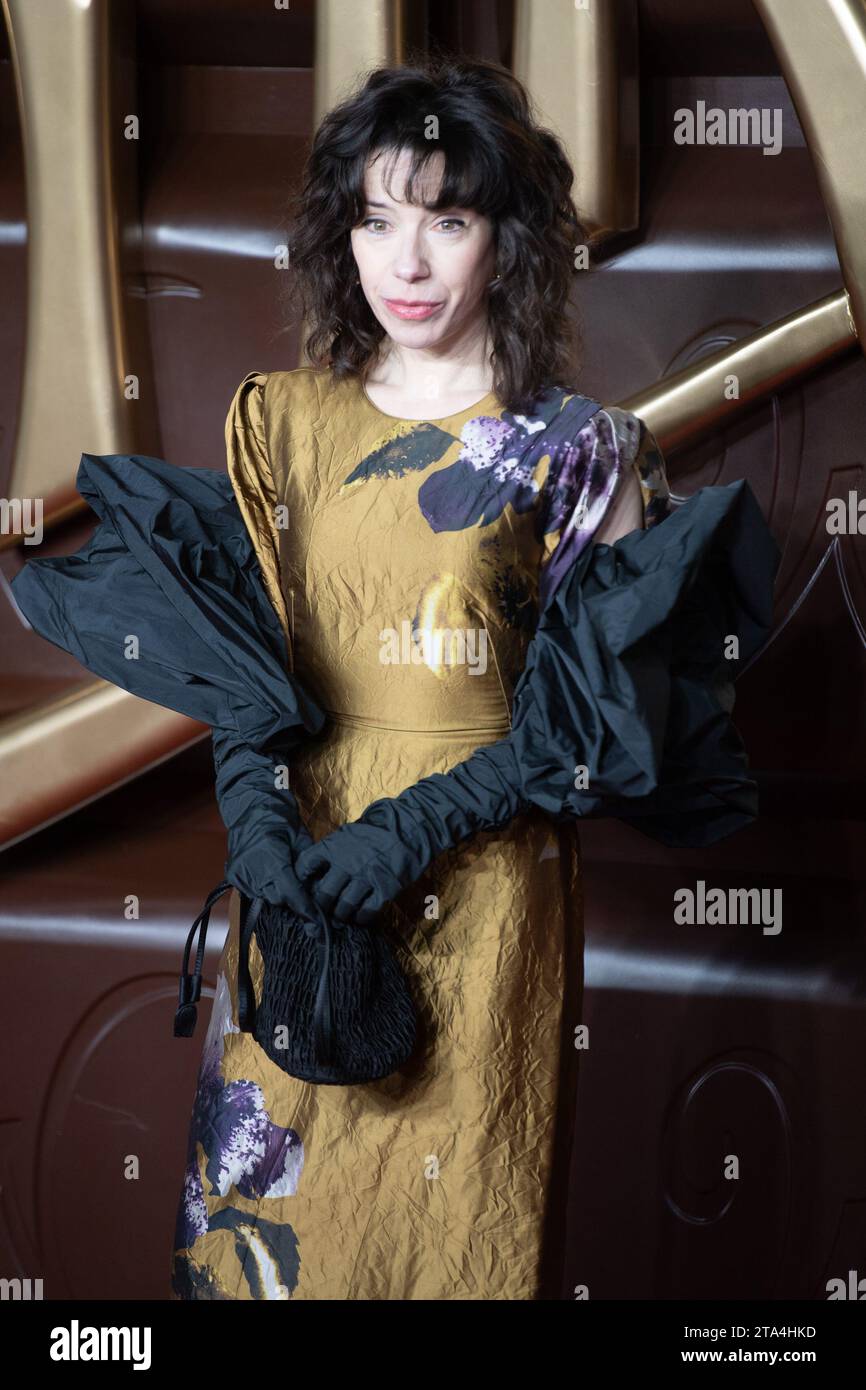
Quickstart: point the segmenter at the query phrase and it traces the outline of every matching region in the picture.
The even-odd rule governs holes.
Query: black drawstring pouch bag
[[[292,1077],[318,1084],[347,1085],[374,1082],[398,1070],[410,1056],[416,1040],[416,1013],[408,982],[385,935],[375,928],[331,922],[321,912],[316,923],[301,917],[289,908],[241,893],[238,981],[238,1023],[241,1031],[249,1032],[273,1062]],[[232,885],[226,879],[211,892],[191,928],[185,945],[174,1036],[192,1036],[195,1028],[210,911],[215,901]],[[257,1005],[249,967],[249,950],[253,933],[264,964],[261,997]],[[194,971],[189,974],[189,960],[195,933],[200,931]]]

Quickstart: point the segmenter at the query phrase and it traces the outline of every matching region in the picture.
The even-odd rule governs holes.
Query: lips
[[[428,317],[441,307],[442,301],[406,301],[384,298],[383,302],[389,310],[401,318],[412,319],[419,319]]]

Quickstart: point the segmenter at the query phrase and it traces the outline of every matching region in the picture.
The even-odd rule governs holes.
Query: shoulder
[[[225,425],[227,441],[238,431],[254,434],[259,439],[263,434],[264,393],[269,374],[254,370],[247,373],[235,390],[229,405]]]
[[[614,452],[621,457],[635,457],[640,449],[646,430],[644,422],[633,412],[614,405],[603,405],[596,401],[592,401],[593,410],[579,430],[580,437],[600,450]],[[588,398],[577,396],[571,399],[582,401]]]
[[[229,409],[229,420],[236,425],[248,424],[259,428],[266,435],[270,425],[288,412],[300,412],[302,417],[308,411],[312,414],[319,413],[329,398],[335,394],[336,384],[329,370],[305,367],[289,370],[278,370],[267,372],[252,370],[246,374],[234,392]]]
[[[292,418],[303,421],[319,419],[330,409],[338,394],[338,388],[330,369],[303,366],[290,370],[278,370],[265,374],[266,378],[261,388],[263,409],[267,422],[276,424],[290,413]]]
[[[634,471],[645,490],[666,494],[668,490],[665,474],[665,461],[651,428],[641,416],[625,408],[612,405],[600,406],[580,430],[576,442],[579,446],[576,452],[587,461],[591,459],[606,463],[623,473]]]
[[[298,459],[315,450],[315,438],[323,422],[344,418],[343,398],[330,370],[301,367],[291,370],[249,371],[237,386],[229,406],[224,429],[232,478],[239,477],[242,469],[252,470],[259,475],[270,475],[278,491],[284,488],[290,467],[296,467]]]
[[[550,405],[538,412],[541,418],[548,414],[547,424],[551,441],[565,448],[566,453],[577,454],[586,462],[590,457],[612,458],[621,463],[635,459],[650,434],[645,424],[635,412],[618,406],[606,404],[583,394],[575,387],[557,387],[544,394],[542,398],[553,404],[553,412],[549,415]]]
[[[642,503],[647,528],[665,517],[670,509],[670,494],[664,459],[650,427],[640,415],[626,408],[597,402],[575,392],[564,397],[560,414],[563,422],[570,416],[577,427],[558,430],[562,447],[553,452],[544,490],[548,495],[548,510],[557,516],[565,506],[589,505],[589,499],[607,498],[606,506],[615,500],[631,519]]]
[[[549,440],[552,445],[546,487],[562,491],[591,489],[597,491],[604,477],[625,473],[637,461],[645,438],[643,422],[634,413],[612,405],[605,405],[575,392],[563,397],[550,431],[545,431],[539,438],[539,448]]]
[[[627,409],[606,405],[593,418],[592,453],[616,469],[620,477],[620,507],[630,508],[629,516],[634,512],[639,501],[643,510],[643,524],[647,530],[670,514],[672,503],[664,456],[649,425],[641,416]]]

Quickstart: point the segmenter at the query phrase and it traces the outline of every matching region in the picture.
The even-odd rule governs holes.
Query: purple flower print
[[[572,438],[564,438],[553,449],[537,515],[538,537],[548,537],[539,586],[541,610],[545,609],[562,578],[570,570],[597,533],[627,469],[635,465],[644,505],[644,524],[647,529],[663,520],[670,512],[670,494],[661,456],[641,418],[619,408],[599,409]]]
[[[545,421],[505,413],[502,418],[479,416],[467,422],[461,432],[462,452],[451,465],[428,476],[419,488],[418,501],[422,512],[434,532],[461,530],[474,525],[488,526],[499,517],[508,503],[519,513],[533,508],[538,492],[532,461],[523,457],[526,442],[534,432],[545,430]]]
[[[473,418],[464,425],[460,437],[462,451],[454,463],[429,475],[419,487],[418,498],[421,511],[434,531],[453,531],[479,525],[487,526],[497,519],[509,503],[518,514],[534,509],[541,489],[538,479],[540,464],[546,457],[553,469],[556,457],[569,447],[575,434],[575,417],[586,404],[582,396],[573,396],[562,404],[568,393],[557,387],[540,392],[527,414],[503,412],[501,418],[482,416]]]
[[[296,1132],[273,1123],[266,1109],[261,1088],[247,1078],[225,1082],[221,1071],[225,1034],[240,1031],[231,1018],[231,1004],[226,978],[220,975],[200,1070],[189,1134],[186,1172],[178,1212],[174,1249],[187,1248],[210,1228],[205,1194],[199,1166],[198,1145],[204,1150],[209,1195],[225,1197],[233,1187],[241,1197],[252,1199],[275,1198],[295,1194],[304,1161],[303,1143]]]

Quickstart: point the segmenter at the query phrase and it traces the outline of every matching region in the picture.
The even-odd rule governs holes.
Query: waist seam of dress
[[[367,719],[361,716],[356,716],[324,709],[325,715],[336,723],[355,725],[361,727],[402,734],[415,734],[426,736],[441,734],[507,734],[511,728],[510,723],[499,723],[491,725],[459,726],[437,726],[433,728],[412,728],[400,725],[385,725]]]

